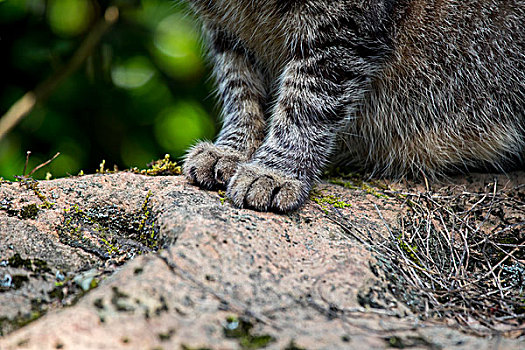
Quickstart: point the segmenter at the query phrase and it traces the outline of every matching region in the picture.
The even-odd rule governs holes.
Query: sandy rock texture
[[[217,192],[200,190],[179,176],[151,177],[126,173],[94,175],[40,182],[2,183],[0,189],[0,349],[377,349],[390,348],[445,349],[524,349],[523,340],[500,337],[483,338],[463,333],[441,321],[421,321],[390,293],[375,265],[376,261],[370,250],[325,214],[326,206],[337,206],[337,212],[378,237],[388,234],[389,226],[396,226],[400,210],[395,201],[374,194],[327,184],[318,185],[317,200],[311,200],[298,212],[282,215],[235,208]]]

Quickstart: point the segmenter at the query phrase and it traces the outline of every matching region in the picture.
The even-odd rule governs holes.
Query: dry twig
[[[343,227],[344,231],[373,249],[378,260],[385,269],[394,295],[411,307],[412,311],[422,318],[454,320],[459,328],[478,335],[509,334],[516,336],[525,336],[525,185],[512,188],[500,188],[495,180],[479,192],[473,192],[445,189],[435,192],[427,191],[422,193],[400,192],[385,187],[381,191],[408,208],[410,213],[400,218],[399,224],[394,227],[386,222],[377,206],[376,210],[388,233],[383,242],[378,242],[353,225],[338,211],[331,212],[338,215],[330,219]]]

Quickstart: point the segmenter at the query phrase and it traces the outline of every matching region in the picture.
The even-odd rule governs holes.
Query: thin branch
[[[119,17],[119,9],[115,6],[111,6],[106,9],[103,17],[95,24],[77,50],[66,65],[61,69],[57,71],[33,90],[35,91],[29,91],[13,104],[9,110],[4,114],[0,120],[0,140],[27,115],[32,111],[36,104],[45,100],[55,91],[58,86],[80,67],[83,63],[91,54],[100,41],[102,37],[109,29],[112,25],[116,23]]]
[[[55,159],[60,155],[60,152],[57,152],[52,158],[47,161],[43,163],[42,163],[34,168],[28,175],[29,176],[30,176],[38,170],[52,162]]]

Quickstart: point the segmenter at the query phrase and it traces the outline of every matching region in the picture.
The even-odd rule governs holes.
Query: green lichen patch
[[[404,255],[406,256],[413,262],[417,265],[421,267],[422,267],[422,265],[417,256],[417,254],[418,248],[416,244],[411,244],[406,242],[402,236],[401,234],[397,236],[398,245],[400,250],[402,250]]]
[[[71,206],[64,211],[64,219],[57,229],[61,242],[70,246],[81,249],[103,260],[121,258],[118,260],[123,262],[138,254],[156,251],[162,246],[154,217],[151,211],[151,191],[146,196],[141,206],[136,212],[130,213],[126,212],[114,205],[108,205],[83,209],[76,205]]]
[[[219,199],[222,206],[226,201],[227,199],[226,195],[226,192],[222,190],[219,190],[218,193]]]
[[[330,194],[326,195],[320,191],[314,190],[310,194],[310,199],[314,202],[321,206],[324,211],[328,211],[331,208],[337,208],[341,209],[344,208],[351,207],[351,204],[346,202],[339,197],[335,195]]]
[[[70,283],[68,278],[63,275],[60,271],[53,273],[47,262],[41,259],[30,257],[25,258],[20,253],[16,253],[1,264],[8,270],[0,275],[0,293],[7,293],[10,295],[23,295],[31,305],[31,311],[14,315],[6,316],[0,324],[0,333],[6,334],[26,325],[31,322],[37,319],[49,310],[59,306],[65,306],[76,300],[75,298],[78,293],[78,288]],[[52,281],[56,278],[54,285]]]
[[[175,162],[170,159],[170,155],[166,154],[164,158],[153,162],[149,164],[147,169],[140,170],[137,168],[132,168],[131,171],[135,173],[144,175],[153,176],[181,175],[182,171],[180,166]]]
[[[241,348],[247,350],[258,349],[266,347],[275,340],[271,335],[263,334],[253,334],[252,331],[254,325],[246,319],[233,316],[227,317],[225,325],[223,327],[224,336],[227,338],[237,339]]]
[[[149,191],[143,203],[141,210],[141,220],[138,228],[139,236],[139,241],[150,249],[156,251],[159,247],[158,237],[158,233],[155,229],[154,223],[150,207],[151,207],[151,198],[153,192]]]

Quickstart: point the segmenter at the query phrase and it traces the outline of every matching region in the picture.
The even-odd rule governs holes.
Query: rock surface
[[[285,216],[235,208],[217,193],[196,188],[180,176],[156,177],[120,173],[102,174],[40,182],[1,183],[0,192],[0,349],[255,349],[264,347],[274,349],[351,349],[394,348],[524,349],[519,339],[475,337],[446,326],[443,322],[421,322],[386,290],[379,288],[381,296],[369,307],[363,307],[362,299],[383,282],[374,268],[375,260],[370,250],[324,214],[323,201],[310,201],[299,211]],[[338,213],[367,228],[368,234],[380,237],[386,235],[390,225],[394,226],[400,209],[392,199],[323,183],[317,190],[340,203]]]

